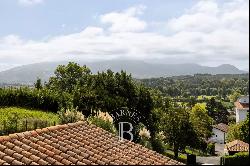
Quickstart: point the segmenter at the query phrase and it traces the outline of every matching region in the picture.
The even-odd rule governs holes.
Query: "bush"
[[[77,108],[75,109],[76,108],[72,108],[70,109],[62,109],[58,112],[60,120],[62,124],[71,123],[73,123],[84,119],[84,117],[82,113],[78,111],[77,112]]]
[[[6,107],[13,106],[29,108],[36,109],[44,110],[48,110],[55,113],[60,110],[61,107],[64,107],[69,105],[70,97],[65,94],[56,94],[56,93],[49,90],[44,89],[42,90],[33,89],[25,87],[21,87],[23,88],[7,88],[1,89],[0,87],[0,107]]]
[[[88,119],[89,122],[105,130],[117,135],[117,131],[115,127],[111,121],[103,119],[103,118],[96,116],[90,116]]]
[[[211,155],[215,155],[215,143],[209,143],[207,146],[207,150],[206,148],[207,153],[209,153]]]
[[[151,140],[151,145],[153,150],[161,154],[164,154],[165,150],[164,142],[161,140],[157,138],[155,138]]]
[[[237,153],[233,155],[232,156],[228,155],[221,157],[221,165],[249,165],[249,152],[240,152],[238,153]]]

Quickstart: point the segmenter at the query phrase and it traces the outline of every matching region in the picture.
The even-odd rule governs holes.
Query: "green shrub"
[[[155,138],[151,140],[151,145],[153,150],[161,154],[164,154],[165,150],[165,146],[163,141],[157,138]]]
[[[96,116],[91,116],[88,118],[88,122],[89,122],[105,130],[117,135],[117,131],[113,123],[109,121]]]
[[[211,155],[215,155],[215,143],[209,143],[207,146],[207,150],[206,148],[207,153],[209,153]]]
[[[78,111],[77,112],[77,108],[65,109],[62,108],[58,113],[59,117],[60,120],[62,124],[71,123],[73,123],[84,119],[84,117],[82,113]]]
[[[241,152],[237,153],[231,156],[230,155],[226,155],[222,157],[221,158],[221,165],[249,165],[249,152]]]
[[[0,89],[0,107],[6,107],[13,106],[29,108],[33,109],[48,110],[55,113],[60,110],[61,107],[64,107],[69,105],[70,97],[65,94],[56,94],[56,93],[46,89],[40,90],[29,88],[28,87],[14,88],[10,87],[12,88],[6,88]]]

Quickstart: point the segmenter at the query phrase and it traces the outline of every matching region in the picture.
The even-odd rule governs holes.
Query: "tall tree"
[[[192,109],[190,112],[190,121],[194,128],[199,138],[202,139],[207,140],[210,136],[211,138],[212,132],[212,128],[213,120],[208,114],[208,112],[203,105],[199,104],[196,104]]]
[[[209,99],[206,105],[206,110],[208,110],[208,115],[214,119],[215,123],[223,123],[228,124],[228,120],[229,112],[227,110],[220,101],[216,101],[215,98],[211,98],[210,101]]]
[[[161,119],[161,123],[160,127],[163,132],[165,136],[165,141],[170,144],[173,148],[174,154],[176,159],[178,156],[179,150],[183,150],[187,145],[192,146],[194,145],[197,138],[196,134],[189,120],[189,114],[187,110],[183,107],[171,107],[162,111]]]
[[[76,63],[72,62],[70,62],[66,65],[59,65],[56,70],[54,74],[56,75],[52,77],[50,77],[49,83],[46,85],[51,89],[55,89],[53,90],[59,91],[71,93],[78,84],[88,83],[88,78],[91,72],[90,69],[85,66],[81,66]]]
[[[35,87],[35,88],[39,90],[43,88],[41,79],[39,77],[34,85]]]

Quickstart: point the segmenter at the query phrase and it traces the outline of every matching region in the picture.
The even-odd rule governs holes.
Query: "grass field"
[[[53,125],[55,124],[59,124],[60,121],[58,115],[54,113],[41,111],[39,110],[33,110],[21,108],[13,107],[8,107],[6,108],[0,108],[0,135],[8,134],[10,133],[36,129],[36,128],[40,128]]]

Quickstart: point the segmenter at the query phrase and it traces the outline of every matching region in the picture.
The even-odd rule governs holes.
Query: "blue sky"
[[[134,6],[143,4],[148,7],[144,14],[139,17],[142,19],[148,21],[162,21],[182,14],[182,12],[192,6],[197,1],[191,0],[176,0],[173,4],[168,0],[96,0],[45,0],[40,3],[27,5],[23,4],[17,0],[0,0],[0,20],[3,20],[0,31],[0,36],[5,36],[11,34],[15,34],[28,39],[42,39],[46,36],[51,36],[63,34],[68,34],[80,31],[90,25],[94,26],[100,24],[96,18],[98,15],[108,13],[111,11],[118,11]]]
[[[171,63],[197,63],[202,65],[215,66],[226,63],[232,64],[241,69],[248,69],[249,56],[249,0],[173,0],[69,0],[0,0],[0,71],[16,66],[21,65],[45,61],[78,60],[94,61],[97,60],[124,59],[141,60],[152,62]]]

